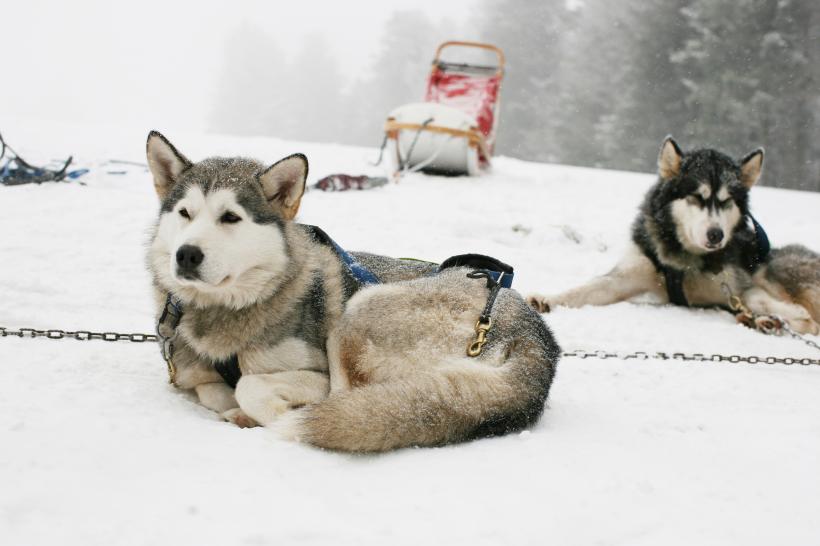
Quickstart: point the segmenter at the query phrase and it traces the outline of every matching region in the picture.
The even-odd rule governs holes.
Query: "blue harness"
[[[432,275],[452,267],[467,267],[475,270],[467,276],[474,278],[486,278],[488,287],[491,291],[489,300],[480,318],[489,328],[489,316],[494,301],[500,288],[511,288],[514,272],[512,267],[494,258],[478,254],[466,254],[451,257],[442,262]],[[174,352],[173,342],[184,311],[182,304],[172,294],[168,293],[163,311],[158,321],[156,330],[161,343],[162,354],[167,364],[170,378],[173,384],[176,372],[172,359]],[[381,284],[381,280],[373,272],[340,246],[321,229],[316,226],[303,225],[316,241],[332,248],[342,261],[350,275],[362,286]],[[232,355],[226,359],[213,363],[214,368],[230,387],[235,388],[242,374],[238,364],[238,355]]]
[[[452,267],[466,267],[476,270],[486,271],[490,278],[504,288],[511,288],[514,275],[514,268],[494,258],[479,254],[463,254],[450,257],[441,263],[433,275]],[[363,285],[381,284],[381,280],[368,268],[346,251],[319,227],[310,225],[303,225],[314,238],[318,242],[332,248],[345,265],[349,272],[357,282]]]

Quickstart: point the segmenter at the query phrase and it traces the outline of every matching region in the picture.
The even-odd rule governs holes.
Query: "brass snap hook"
[[[476,338],[467,348],[467,355],[471,357],[475,357],[480,355],[487,341],[486,336],[492,325],[492,318],[487,318],[485,323],[480,317],[475,326]]]

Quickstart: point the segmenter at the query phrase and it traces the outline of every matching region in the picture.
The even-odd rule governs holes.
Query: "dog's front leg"
[[[658,280],[658,275],[652,263],[635,245],[614,269],[605,275],[596,278],[581,286],[556,295],[546,296],[535,294],[528,296],[527,300],[530,305],[540,312],[548,312],[557,306],[562,306],[575,308],[587,305],[607,305],[626,300],[646,292],[653,292],[663,296],[662,286]]]
[[[180,339],[175,343],[174,362],[176,369],[176,376],[173,384],[178,388],[187,390],[192,389],[196,392],[200,403],[205,407],[220,414],[238,407],[232,388],[227,385],[212,365],[204,361],[186,344]]]
[[[301,407],[307,404],[318,402],[326,398],[329,392],[329,378],[326,373],[306,370],[294,370],[265,374],[243,375],[237,385],[235,396],[241,410],[247,416],[262,425],[269,425],[287,411]]]
[[[195,390],[202,405],[211,410],[221,414],[239,406],[235,398],[233,389],[223,381],[218,382],[201,384],[196,386]]]

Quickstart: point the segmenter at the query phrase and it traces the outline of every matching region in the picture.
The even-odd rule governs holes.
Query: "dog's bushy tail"
[[[477,361],[461,360],[428,373],[393,382],[370,384],[347,391],[334,393],[323,401],[284,416],[276,426],[283,436],[327,449],[351,452],[377,452],[412,446],[434,446],[478,437],[502,434],[523,428],[535,422],[542,412],[558,357],[557,347],[547,347],[535,340],[515,341],[504,364],[500,367],[489,367]]]

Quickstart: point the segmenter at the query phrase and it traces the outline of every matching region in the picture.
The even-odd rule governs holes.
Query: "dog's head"
[[[160,214],[149,251],[149,266],[159,287],[172,292],[184,302],[199,305],[222,305],[239,308],[256,301],[261,294],[275,287],[285,272],[290,258],[284,235],[285,223],[296,216],[305,187],[308,165],[305,155],[294,154],[267,167],[253,160],[241,158],[210,158],[193,164],[158,132],[150,132],[147,143],[147,157],[155,188],[161,202]]]
[[[667,137],[662,144],[658,160],[660,183],[658,187],[660,203],[674,223],[678,240],[687,251],[696,254],[705,254],[722,249],[729,243],[736,229],[742,225],[748,212],[748,192],[761,176],[764,151],[759,148],[737,161],[715,150],[707,149],[684,152],[671,137]]]

